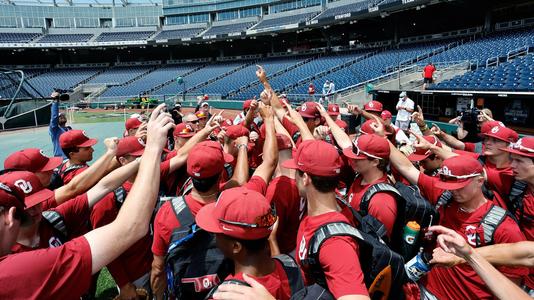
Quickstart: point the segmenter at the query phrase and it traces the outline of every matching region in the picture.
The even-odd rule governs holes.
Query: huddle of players
[[[89,167],[86,163],[92,159],[92,147],[97,142],[78,129],[60,135],[60,145],[68,159],[48,158],[37,149],[26,149],[12,153],[4,162],[5,171],[0,177],[0,204],[4,220],[0,281],[6,288],[0,291],[0,298],[76,298],[89,289],[92,275],[106,265],[119,287],[121,299],[134,299],[138,288],[144,288],[158,298],[202,299],[222,281],[241,283],[245,274],[259,281],[275,299],[289,299],[299,287],[317,282],[316,273],[305,266],[311,239],[318,228],[335,221],[358,227],[350,210],[339,203],[340,196],[356,211],[360,211],[362,197],[371,186],[395,180],[418,186],[423,197],[435,205],[446,190],[451,192],[453,201],[439,208],[439,224],[457,231],[473,247],[485,246],[487,242],[482,221],[495,204],[512,212],[501,219],[489,243],[512,243],[533,239],[534,137],[519,139],[517,133],[497,121],[484,121],[481,125],[483,153],[474,153],[475,145],[453,141],[451,145],[463,144],[463,150],[452,149],[443,142],[455,139],[435,127],[428,128],[420,111],[413,116],[424,135],[413,144],[413,153],[406,155],[397,148],[395,136],[398,130],[391,126],[391,114],[384,113],[380,101],[370,101],[363,109],[351,108],[351,112],[368,118],[355,138],[348,136],[346,123],[339,119],[339,106],[330,104],[327,109],[313,102],[303,103],[296,112],[285,100],[278,98],[269,84],[263,69],[259,68],[256,74],[265,89],[260,101],[246,101],[237,122],[209,115],[209,105],[201,103],[197,112],[183,116],[183,122],[175,126],[160,105],[147,123],[135,118],[127,120],[125,138],[105,140],[107,152]],[[335,299],[369,299],[359,258],[360,246],[349,236],[333,236],[321,245],[317,263],[324,280],[323,286]],[[469,299],[493,297],[488,288],[471,267],[464,264],[449,268],[436,266],[415,285],[406,285],[407,298]],[[391,238],[398,210],[395,195],[380,191],[368,201],[366,211],[384,225],[387,237]],[[500,271],[513,281],[534,289],[529,270],[521,267],[499,267]],[[170,252],[181,250],[172,264],[183,267],[179,254],[195,257],[179,274],[168,274]],[[521,196],[521,206],[511,205],[509,197],[515,181],[525,181],[527,190]],[[294,284],[290,266],[301,266],[302,284]],[[175,149],[166,149],[167,131],[173,127]],[[223,299],[233,294],[223,288],[208,297]],[[483,192],[484,184],[493,191],[494,199],[488,199]],[[47,189],[54,182],[54,190]]]

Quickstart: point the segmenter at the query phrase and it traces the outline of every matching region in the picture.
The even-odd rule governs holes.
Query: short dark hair
[[[319,192],[324,193],[334,192],[338,185],[339,181],[338,176],[330,177],[318,176],[310,174],[307,174],[310,176],[312,184]],[[300,171],[302,170],[297,170],[298,173],[299,171],[299,176],[303,176],[304,172]]]
[[[216,175],[208,178],[199,179],[195,178],[192,178],[192,182],[195,189],[200,192],[206,192],[212,188],[215,184],[218,184],[220,173]]]
[[[77,153],[79,151],[79,147],[72,147],[68,148],[62,148],[62,150],[66,157],[70,159],[70,153],[72,152]]]
[[[377,166],[378,169],[383,172],[387,172],[387,168],[389,164],[389,160],[387,159],[379,159],[379,162]]]
[[[265,238],[253,240],[235,239],[236,240],[241,243],[241,244],[248,254],[257,254],[263,251],[268,248],[268,237]]]

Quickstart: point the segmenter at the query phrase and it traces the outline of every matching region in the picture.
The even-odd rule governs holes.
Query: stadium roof
[[[17,5],[32,6],[92,6],[97,7],[108,6],[119,6],[158,5],[162,5],[162,0],[0,0],[1,4]]]

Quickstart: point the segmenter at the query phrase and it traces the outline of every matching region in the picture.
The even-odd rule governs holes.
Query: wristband
[[[423,125],[425,126],[419,126],[419,128],[421,131],[422,132],[429,130],[429,128],[427,124]]]
[[[238,151],[241,147],[245,147],[246,150],[248,146],[247,144],[241,144],[237,145],[237,147]]]

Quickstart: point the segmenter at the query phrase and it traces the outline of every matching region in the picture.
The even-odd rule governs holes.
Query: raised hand
[[[433,146],[430,142],[425,139],[420,135],[410,130],[409,132],[416,137],[416,141],[413,145],[415,148],[420,149],[428,150]]]
[[[160,104],[153,110],[149,119],[147,126],[147,136],[146,149],[155,149],[162,150],[166,145],[168,141],[168,132],[175,127],[173,120],[170,114],[163,111],[166,106],[165,104]]]
[[[452,267],[461,263],[465,262],[464,260],[454,254],[446,252],[441,248],[437,247],[433,251],[432,259],[430,260],[430,264],[436,264],[441,266]]]
[[[111,138],[106,138],[104,141],[104,143],[108,152],[115,153],[117,152],[119,139],[116,137],[109,137]]]
[[[440,234],[437,239],[439,245],[445,252],[454,254],[461,257],[465,259],[466,258],[473,253],[473,248],[467,244],[466,240],[457,232],[448,228],[441,226],[430,226],[429,230]]]
[[[417,107],[417,112],[412,113],[412,120],[417,123],[418,126],[420,127],[424,127],[426,124],[424,120],[424,117],[422,109],[418,104]]]
[[[255,65],[259,68],[256,71],[256,75],[261,83],[265,83],[267,81],[267,77],[266,73],[264,69],[261,65]]]
[[[135,134],[135,137],[141,138],[144,141],[146,141],[147,131],[147,122],[143,122],[138,128]]]
[[[266,105],[270,105],[271,100],[272,96],[272,94],[270,90],[263,90],[260,95],[260,100]]]
[[[439,126],[435,124],[432,124],[432,126],[430,130],[432,134],[433,134],[439,137],[442,133],[442,132]]]
[[[264,105],[262,102],[259,102],[259,112],[262,119],[271,119],[274,117],[274,113],[271,106]]]

